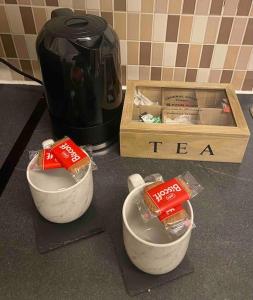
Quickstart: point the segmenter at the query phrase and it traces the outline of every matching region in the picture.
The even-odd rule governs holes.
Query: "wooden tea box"
[[[242,161],[250,135],[249,130],[236,95],[232,87],[226,84],[207,84],[159,81],[128,81],[123,111],[120,128],[120,148],[121,156],[130,157],[191,160],[223,162],[234,162],[239,163]],[[161,123],[149,123],[143,122],[142,116],[147,114],[159,119]]]

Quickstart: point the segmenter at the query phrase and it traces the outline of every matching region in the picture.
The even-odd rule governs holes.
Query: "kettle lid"
[[[58,16],[54,17],[46,23],[44,28],[51,36],[65,38],[71,40],[79,40],[92,38],[96,36],[100,36],[107,28],[107,22],[102,18],[98,16],[94,15],[89,15],[89,14],[82,16],[78,16],[74,15],[68,15]]]

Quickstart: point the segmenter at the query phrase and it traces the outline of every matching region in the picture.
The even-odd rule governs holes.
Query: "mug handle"
[[[145,184],[145,182],[143,178],[140,174],[133,174],[128,177],[128,186],[129,192],[130,192],[136,188],[140,186]]]

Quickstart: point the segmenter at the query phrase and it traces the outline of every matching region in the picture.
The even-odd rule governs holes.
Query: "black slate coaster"
[[[50,222],[45,219],[34,209],[34,226],[36,237],[36,242],[38,251],[42,254],[82,239],[88,238],[100,233],[104,232],[103,228],[100,221],[101,219],[97,213],[96,209],[92,205],[82,217],[70,223],[62,224],[58,224]]]
[[[135,296],[145,292],[148,292],[152,289],[168,283],[179,278],[189,274],[193,272],[194,268],[192,264],[187,255],[185,257],[181,263],[177,268],[170,272],[166,274],[160,275],[152,275],[145,273],[134,266],[128,257],[124,247],[122,232],[122,226],[119,226],[117,232],[112,235],[112,239],[118,260],[124,281],[125,285],[127,291],[130,296]],[[168,297],[169,300],[169,294]]]

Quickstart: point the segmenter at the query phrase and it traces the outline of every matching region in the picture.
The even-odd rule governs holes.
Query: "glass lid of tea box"
[[[228,126],[236,126],[231,107],[225,89],[203,89],[156,87],[144,87],[138,86],[134,93],[134,103],[132,120],[138,122],[150,123],[181,124]]]

